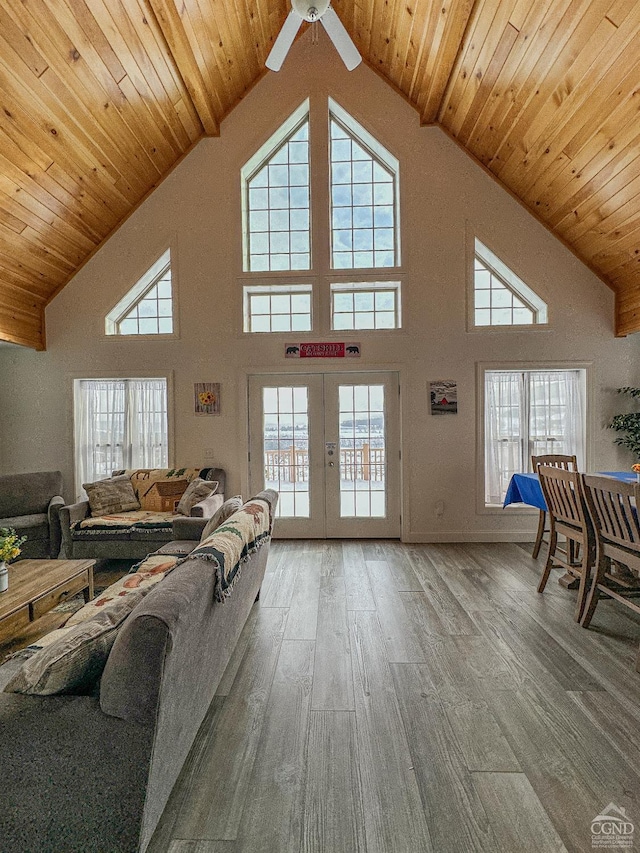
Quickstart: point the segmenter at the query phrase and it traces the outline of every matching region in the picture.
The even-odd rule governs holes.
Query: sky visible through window
[[[248,182],[249,244],[249,271],[297,270],[311,269],[310,242],[309,128],[308,118],[299,127],[267,161]]]
[[[311,331],[311,292],[293,293],[275,291],[271,293],[249,293],[249,328],[244,330],[254,332],[278,332]]]
[[[337,330],[374,329],[392,329],[398,327],[398,322],[396,302],[398,294],[398,285],[391,285],[387,288],[378,288],[370,290],[358,289],[350,290],[338,290],[332,289],[332,329]]]
[[[514,294],[512,290],[490,269],[476,256],[475,261],[474,280],[475,302],[475,325],[479,326],[502,325],[530,325],[535,323],[535,316],[533,310]]]
[[[171,278],[171,269],[169,266],[155,283],[117,324],[117,333],[121,335],[169,334],[173,333]]]
[[[395,176],[370,153],[339,123],[332,117],[330,122],[331,142],[331,213],[332,235],[332,268],[340,269],[391,267],[396,265],[395,238]]]

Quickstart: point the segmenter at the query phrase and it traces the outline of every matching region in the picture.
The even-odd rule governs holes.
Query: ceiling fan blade
[[[349,71],[353,70],[362,60],[357,48],[347,31],[332,7],[329,7],[320,19],[324,27],[341,57],[345,65]]]
[[[285,59],[302,23],[302,19],[292,10],[286,19],[281,30],[276,39],[266,61],[266,67],[274,71],[279,71]]]

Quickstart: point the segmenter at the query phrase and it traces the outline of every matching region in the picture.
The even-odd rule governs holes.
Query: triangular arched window
[[[547,323],[547,304],[494,253],[476,238],[475,245],[473,280],[474,305],[473,314],[473,324],[477,327],[534,325]]]
[[[129,335],[172,334],[174,329],[171,263],[170,250],[167,250],[139,280],[106,317],[106,335]]]

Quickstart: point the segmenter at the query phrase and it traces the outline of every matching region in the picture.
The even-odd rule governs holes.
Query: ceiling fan
[[[344,26],[330,5],[330,0],[291,0],[292,8],[272,48],[266,61],[266,66],[273,71],[279,71],[283,63],[303,21],[313,23],[320,20],[345,64],[348,70],[353,70],[361,61],[361,57],[355,45]]]

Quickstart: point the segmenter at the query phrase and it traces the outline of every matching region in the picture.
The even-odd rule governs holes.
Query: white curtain
[[[585,470],[585,423],[584,372],[580,370],[559,371],[486,371],[485,376],[485,504],[502,504],[512,473],[530,471],[531,456],[552,453],[577,455],[579,470]]]
[[[133,380],[77,380],[75,386],[75,451],[76,493],[78,500],[86,497],[81,484],[111,476],[112,470],[136,467],[168,467],[167,404],[166,379],[137,379]]]
[[[166,380],[157,378],[156,380],[128,380],[127,385],[128,396],[127,417],[127,439],[125,443],[128,449],[125,468],[159,468],[168,466],[167,403]]]
[[[530,399],[529,432],[531,455],[554,454],[576,454],[579,470],[585,471],[585,414],[583,385],[581,371],[554,371],[552,372],[532,372],[528,374]]]
[[[485,372],[485,504],[501,504],[510,478],[514,472],[528,470],[523,460],[523,429],[526,423],[524,378],[522,372]]]

